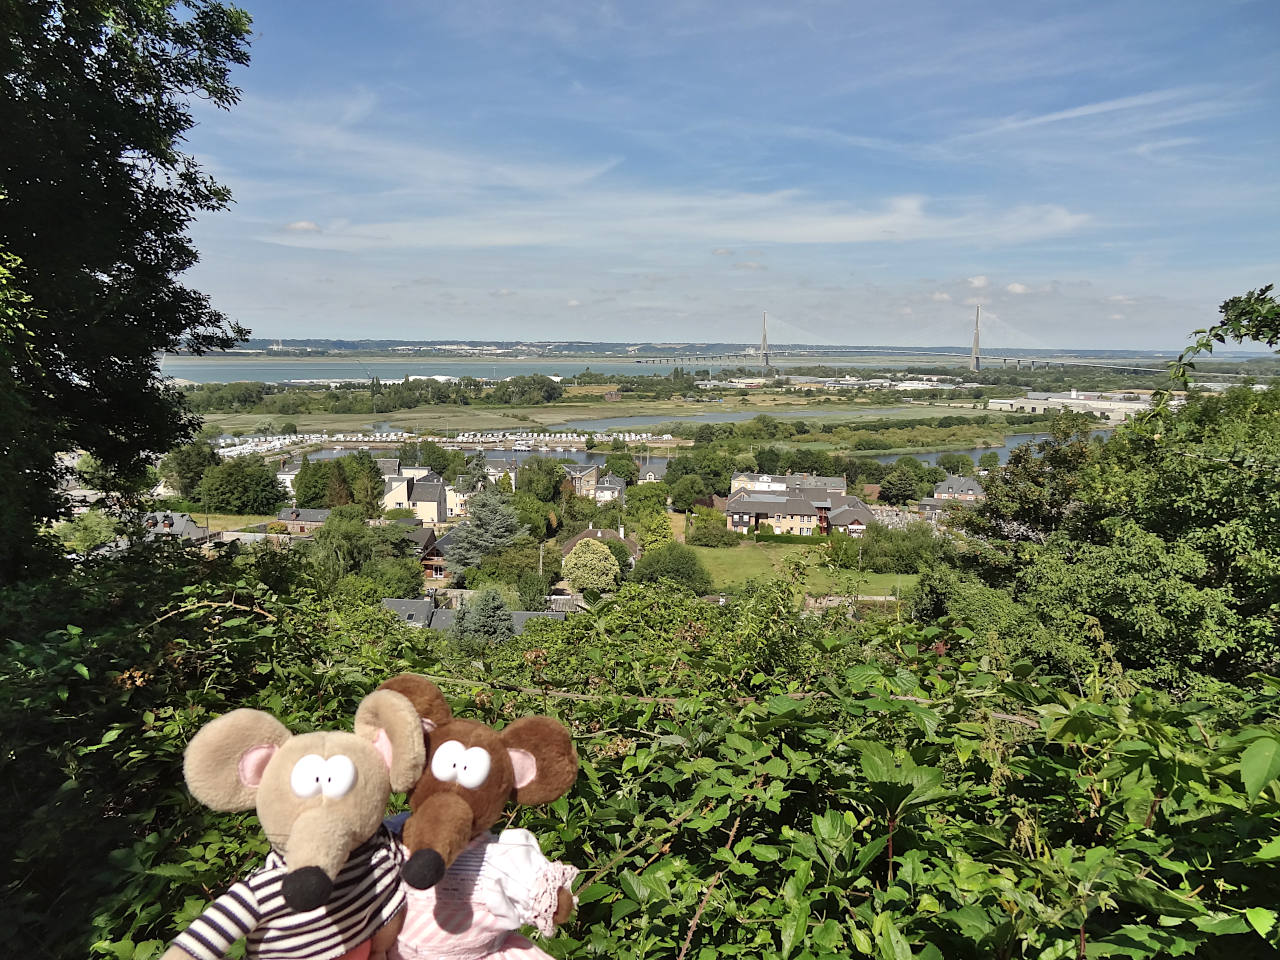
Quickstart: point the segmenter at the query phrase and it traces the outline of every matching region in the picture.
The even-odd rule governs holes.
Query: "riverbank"
[[[718,423],[748,420],[762,413],[784,419],[835,418],[918,418],[932,415],[977,416],[984,410],[923,401],[885,406],[866,401],[834,401],[830,398],[809,398],[769,391],[716,403],[680,399],[664,400],[624,400],[578,399],[534,406],[430,405],[386,413],[304,413],[293,415],[253,413],[208,413],[203,419],[227,433],[253,434],[262,423],[293,423],[301,433],[355,433],[382,425],[383,429],[428,433],[546,430],[663,432],[652,430],[653,425],[671,422]]]

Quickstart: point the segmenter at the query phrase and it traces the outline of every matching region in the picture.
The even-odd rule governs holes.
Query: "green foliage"
[[[323,462],[313,462],[304,454],[301,460],[300,467],[293,481],[293,489],[296,505],[301,508],[314,509],[324,509],[327,505],[327,496],[328,478],[327,465]]]
[[[422,595],[424,587],[423,569],[417,560],[410,557],[381,557],[369,561],[360,567],[360,576],[373,584],[379,594],[379,598],[416,598]]]
[[[671,490],[671,503],[674,510],[681,512],[690,510],[698,500],[706,498],[710,492],[702,477],[696,474],[687,474],[679,479]]]
[[[988,451],[981,454],[978,461],[978,468],[982,470],[991,471],[998,470],[1000,467],[999,454],[995,451]]]
[[[0,318],[6,327],[17,310],[26,344],[5,343],[1,446],[18,479],[0,503],[0,582],[11,579],[35,558],[40,525],[65,513],[57,489],[57,452],[84,449],[104,464],[108,477],[136,478],[145,462],[192,435],[198,423],[181,412],[178,391],[159,375],[159,354],[183,347],[196,353],[231,347],[248,333],[211,308],[207,298],[177,281],[198,259],[185,231],[197,214],[225,207],[230,197],[183,149],[194,99],[225,109],[239,98],[229,76],[233,65],[248,63],[249,15],[214,1],[189,4],[119,0],[108,4],[80,2],[6,4],[3,15],[5,41],[0,51],[0,128],[3,132],[3,214],[0,218],[0,250],[21,260],[21,275],[11,289],[7,274],[17,263],[5,260],[0,290],[21,289],[22,298],[0,293]]]
[[[457,612],[452,630],[452,639],[458,653],[469,657],[483,656],[493,648],[510,640],[514,634],[512,617],[499,591],[491,588],[483,590]]]
[[[563,575],[578,592],[593,590],[600,593],[613,590],[619,581],[621,574],[619,563],[607,546],[591,538],[585,538],[577,544],[563,561]]]
[[[113,541],[117,535],[117,524],[112,518],[99,510],[90,509],[70,521],[57,524],[54,529],[54,534],[68,547],[81,554],[87,554],[95,548]]]
[[[159,474],[180,497],[193,498],[207,468],[219,464],[221,459],[211,446],[204,442],[194,442],[174,448],[159,463]]]
[[[710,508],[696,507],[694,516],[692,529],[686,532],[685,543],[696,546],[719,547],[731,547],[736,545],[743,539],[742,535],[730,529],[725,514]]]
[[[232,458],[206,469],[197,489],[198,497],[205,510],[237,514],[260,514],[273,513],[286,498],[286,493],[273,470],[266,465],[260,456],[249,455]]]
[[[517,491],[528,494],[537,500],[549,504],[557,502],[561,495],[560,490],[562,482],[565,478],[564,466],[549,457],[534,456],[526,459],[520,466],[516,478]]]
[[[937,465],[951,475],[970,477],[974,476],[976,472],[974,461],[969,455],[958,453],[942,453],[937,460]]]
[[[698,594],[708,594],[712,586],[710,578],[695,552],[685,545],[672,542],[645,550],[630,576],[635,582],[652,583],[669,580]]]
[[[451,572],[460,573],[471,567],[478,566],[482,560],[511,546],[522,532],[516,513],[509,498],[492,489],[484,489],[472,495],[468,501],[468,520],[455,528],[447,565]]]
[[[424,466],[429,467],[442,477],[447,483],[452,483],[460,472],[465,471],[465,456],[460,450],[449,450],[432,441],[425,440],[418,442],[412,442],[401,445],[396,452],[402,467],[415,466]]]
[[[665,513],[670,493],[670,487],[663,481],[636,485],[627,491],[625,512],[627,517],[634,520],[653,515]]]
[[[370,526],[365,523],[363,509],[356,505],[346,505],[334,508],[322,526],[313,532],[314,543],[305,551],[318,584],[324,590],[331,590],[342,577],[357,574],[389,592],[382,596],[413,597],[421,595],[423,583],[421,567],[409,557],[411,544],[406,537],[404,528],[398,525]]]
[[[412,519],[415,515],[414,511],[409,508],[400,507],[388,509],[383,512],[383,518],[387,520]]]
[[[606,457],[605,466],[605,473],[612,473],[629,485],[634,485],[639,477],[639,469],[633,457],[625,453],[611,453]]]
[[[884,477],[880,482],[879,501],[896,506],[901,506],[912,500],[917,499],[919,495],[918,488],[919,484],[917,478],[907,471],[899,468]]]
[[[668,515],[664,512],[660,514],[649,514],[641,519],[638,534],[638,541],[643,554],[674,542],[674,537]]]
[[[932,525],[916,521],[901,528],[891,528],[879,523],[870,523],[861,537],[854,538],[839,532],[833,533],[827,543],[827,560],[835,566],[844,569],[864,570],[879,573],[912,573],[933,567],[949,555],[949,541],[936,533]]]

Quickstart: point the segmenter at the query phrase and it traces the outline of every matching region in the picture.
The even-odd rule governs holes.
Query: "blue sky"
[[[238,74],[244,100],[228,114],[201,106],[189,146],[236,195],[232,210],[204,217],[193,230],[203,258],[190,280],[260,336],[656,341],[752,340],[767,309],[772,342],[964,344],[976,302],[983,304],[985,343],[1013,347],[1170,348],[1213,319],[1222,299],[1280,279],[1280,2],[905,2],[901,3],[507,0],[248,3],[256,22],[252,66]]]

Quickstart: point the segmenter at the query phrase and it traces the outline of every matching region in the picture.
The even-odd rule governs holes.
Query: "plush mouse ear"
[[[438,687],[423,676],[407,672],[390,679],[379,685],[378,690],[391,690],[407,698],[412,704],[422,721],[421,728],[427,732],[452,720],[453,716],[449,705]]]
[[[270,714],[250,709],[238,709],[213,720],[199,730],[186,749],[184,759],[184,776],[191,792],[200,802],[215,810],[226,812],[251,809],[256,805],[257,791],[267,764],[278,748],[292,737],[288,729]]]
[[[515,799],[518,804],[532,805],[550,802],[565,794],[575,781],[578,771],[578,757],[568,730],[557,720],[543,715],[519,718],[500,732],[503,745],[507,748],[515,774]]]
[[[389,770],[391,787],[397,792],[411,789],[420,776],[425,762],[425,747],[421,723],[417,712],[408,698],[392,690],[379,688],[365,698],[358,707],[355,719],[355,734],[372,743],[382,756]]]

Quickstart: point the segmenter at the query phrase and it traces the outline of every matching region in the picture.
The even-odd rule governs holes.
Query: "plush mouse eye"
[[[449,740],[441,744],[435,751],[432,757],[430,767],[432,775],[438,780],[445,782],[454,782],[457,778],[466,749],[461,743],[455,740]]]
[[[292,790],[298,797],[307,798],[316,796],[322,790],[322,782],[326,779],[327,771],[325,759],[316,754],[308,754],[297,761],[292,770],[290,777],[290,785]]]
[[[355,784],[357,779],[357,770],[353,761],[345,755],[337,755],[327,758],[324,767],[324,776],[320,786],[325,798],[337,798],[343,796],[349,792]]]
[[[476,789],[486,781],[491,767],[491,758],[489,753],[481,747],[470,747],[462,755],[457,774],[457,782],[465,788]]]

